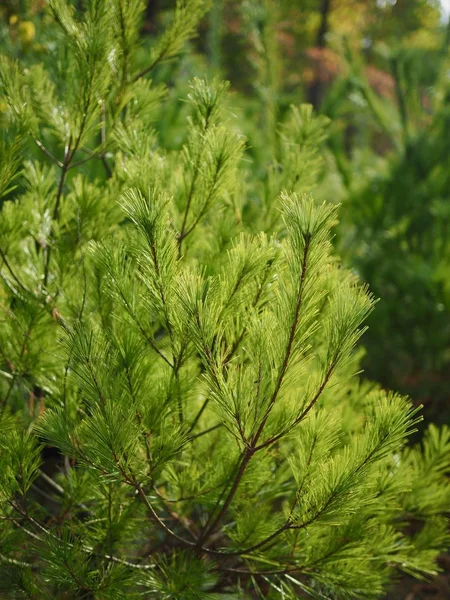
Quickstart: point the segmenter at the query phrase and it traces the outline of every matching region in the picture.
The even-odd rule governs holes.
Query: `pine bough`
[[[420,417],[408,400],[359,379],[356,343],[364,332],[363,323],[375,302],[331,252],[330,231],[336,223],[336,206],[315,203],[308,193],[315,180],[326,123],[307,107],[293,108],[277,139],[277,155],[259,183],[242,160],[244,141],[229,113],[226,84],[194,80],[189,91],[184,142],[179,151],[160,148],[154,122],[169,101],[164,86],[145,79],[162,61],[178,54],[205,10],[200,1],[181,2],[168,28],[140,63],[138,48],[141,1],[91,0],[81,16],[62,0],[51,0],[49,10],[55,54],[41,64],[22,65],[3,57],[0,72],[1,93],[7,107],[2,114],[0,187],[3,198],[0,226],[1,279],[0,492],[0,588],[4,598],[153,598],[179,600],[224,598],[380,598],[389,581],[401,571],[421,577],[435,574],[437,556],[447,543],[450,429],[428,428],[421,447],[405,446]]]

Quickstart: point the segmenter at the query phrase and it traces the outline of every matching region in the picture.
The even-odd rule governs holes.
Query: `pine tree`
[[[0,586],[2,597],[112,599],[141,597],[174,600],[226,598],[378,598],[398,571],[425,578],[436,573],[436,557],[448,541],[446,514],[449,505],[450,429],[430,427],[420,448],[405,445],[420,416],[407,399],[357,378],[359,354],[353,352],[375,300],[332,252],[330,240],[337,218],[337,206],[316,203],[308,192],[314,180],[325,123],[307,107],[293,108],[277,138],[278,149],[261,195],[244,160],[245,141],[228,110],[227,85],[195,78],[190,88],[184,146],[179,150],[165,150],[151,124],[164,108],[166,89],[148,80],[162,61],[178,54],[205,10],[198,0],[179,4],[173,19],[141,65],[138,36],[142,3],[132,0],[91,0],[81,13],[62,0],[48,2],[56,52],[42,64],[24,65],[3,57],[0,72],[1,93],[7,108],[2,117],[0,249],[1,253],[0,514]]]
[[[450,247],[447,234],[450,223],[448,183],[449,179],[448,127],[450,99],[447,72],[449,61],[447,30],[433,37],[433,46],[423,48],[409,45],[385,48],[383,54],[384,80],[391,84],[391,94],[386,90],[382,99],[370,86],[367,79],[368,66],[361,57],[348,51],[350,75],[337,84],[329,97],[328,114],[337,117],[350,108],[349,97],[361,104],[350,126],[353,132],[346,157],[343,142],[334,132],[333,150],[342,175],[341,197],[347,208],[340,231],[338,247],[374,292],[382,297],[379,308],[369,321],[370,328],[366,341],[368,351],[364,364],[369,375],[389,388],[394,383],[416,400],[426,402],[429,416],[439,423],[448,422],[449,414],[447,407],[447,383],[450,364],[450,289],[449,285]]]

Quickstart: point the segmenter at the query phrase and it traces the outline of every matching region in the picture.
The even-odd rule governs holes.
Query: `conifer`
[[[82,13],[64,0],[50,0],[48,13],[53,22],[55,53],[41,64],[25,65],[3,57],[0,67],[0,92],[7,106],[2,122],[0,254],[2,326],[0,330],[0,586],[2,597],[112,599],[144,597],[170,600],[280,598],[380,598],[389,582],[401,571],[425,578],[436,573],[436,558],[448,541],[450,429],[429,428],[421,446],[406,445],[421,416],[406,397],[384,391],[357,376],[359,355],[353,348],[365,331],[364,324],[375,300],[333,254],[330,240],[337,221],[337,206],[310,197],[326,123],[306,106],[293,107],[277,138],[279,152],[269,170],[263,195],[244,162],[245,140],[228,110],[227,85],[194,78],[188,98],[189,112],[182,149],[161,147],[153,122],[164,108],[167,88],[149,79],[161,63],[179,53],[206,9],[199,0],[180,1],[167,30],[155,42],[143,66],[138,45],[142,3],[135,0],[90,0]]]

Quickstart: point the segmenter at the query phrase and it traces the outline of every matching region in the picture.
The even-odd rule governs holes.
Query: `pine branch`
[[[290,333],[284,358],[273,394],[259,427],[255,435],[252,440],[252,445],[256,448],[259,439],[263,432],[267,420],[280,392],[289,363],[291,356],[296,332],[299,321],[302,306],[307,266],[308,256],[311,239],[309,231],[305,236],[305,245],[302,263],[297,303],[295,309],[293,322],[290,329]]]
[[[326,122],[307,105],[292,109],[279,131],[269,109],[271,152],[258,141],[268,139],[263,131],[251,136],[253,162],[240,160],[245,148],[237,120],[229,125],[225,83],[193,79],[187,98],[191,108],[185,129],[180,121],[172,133],[169,114],[177,107],[177,93],[163,100],[163,87],[141,79],[165,61],[181,53],[204,11],[204,0],[178,0],[173,20],[150,48],[148,66],[138,72],[143,0],[98,0],[73,13],[67,0],[48,0],[61,31],[55,39],[57,61],[0,60],[0,86],[7,105],[0,150],[6,149],[5,165],[0,165],[0,187],[3,193],[0,259],[2,322],[0,365],[4,377],[0,407],[1,566],[25,592],[48,594],[177,596],[240,595],[259,596],[306,594],[378,598],[395,568],[432,575],[437,552],[446,544],[450,430],[431,429],[423,448],[402,447],[418,419],[406,400],[353,380],[352,353],[374,301],[333,255],[329,231],[336,221],[334,207],[303,195],[320,181]],[[277,69],[271,58],[276,27],[269,0],[258,8],[243,6],[268,97],[264,107],[274,106]],[[354,68],[359,87],[385,130],[390,129],[360,69]],[[18,131],[28,132],[36,148],[32,164],[26,160],[29,147]],[[413,517],[421,522],[414,534],[402,525]],[[150,128],[153,121],[166,112],[165,127]],[[53,154],[53,141],[63,146],[61,157]],[[131,544],[130,559],[116,556]],[[45,395],[40,416],[34,402]],[[53,478],[63,468],[66,479]],[[51,297],[45,287],[58,289]]]
[[[92,547],[81,545],[81,550],[87,554],[93,556],[120,564],[134,569],[143,570],[155,569],[155,565],[143,565],[111,555],[98,553]],[[52,537],[56,540],[60,541],[60,538],[47,529],[35,520],[21,511],[17,504],[13,507],[26,519],[32,524],[36,526],[38,529],[47,535]],[[16,525],[28,535],[39,542],[43,541],[41,537],[23,527],[18,520],[13,519]],[[69,546],[74,547],[69,541]]]
[[[192,441],[217,429],[223,426],[223,424],[222,423],[218,423],[196,434],[189,437],[189,440]]]
[[[289,573],[296,573],[301,571],[301,567],[293,566],[295,567],[290,566],[288,567],[282,567],[278,569],[274,569],[262,571],[257,571],[242,569],[226,567],[217,567],[216,570],[221,572],[234,573],[242,575],[259,576],[264,577],[268,575],[285,575]]]
[[[15,273],[11,266],[10,265],[6,255],[0,246],[0,255],[2,259],[3,262],[14,280],[21,289],[28,294],[30,294],[29,290],[26,287]]]
[[[194,418],[189,428],[188,433],[191,433],[193,429],[194,429],[202,415],[204,411],[208,405],[209,401],[209,398],[206,398],[201,407]]]
[[[35,138],[34,141],[37,146],[42,150],[47,157],[59,167],[61,168],[63,167],[63,163],[52,154],[42,143],[39,139]]]
[[[298,525],[292,524],[288,525],[290,529],[299,530],[303,529],[315,522],[324,514],[331,504],[336,498],[338,496],[338,492],[335,489],[330,495],[325,503],[319,511],[312,517],[306,521]],[[357,468],[350,473],[347,478],[354,476],[366,466],[370,462],[372,458],[383,444],[389,435],[387,433],[371,451],[364,459]]]
[[[205,121],[202,130],[202,145],[198,152],[197,159],[194,167],[194,171],[189,188],[186,204],[183,216],[182,224],[180,232],[177,238],[178,244],[178,258],[181,258],[182,252],[182,245],[184,238],[189,234],[186,233],[187,221],[196,188],[197,180],[199,176],[201,168],[201,164],[203,156],[203,147],[205,143],[204,138],[210,127],[210,120],[212,116],[212,112],[210,109],[206,115]]]
[[[21,561],[7,557],[2,554],[0,554],[0,562],[1,562],[15,566],[17,566],[25,568],[33,568],[33,565],[24,561]]]
[[[270,275],[270,272],[274,261],[268,261],[262,280],[259,286],[255,297],[252,303],[252,308],[255,309],[259,302]],[[241,332],[233,344],[229,353],[226,357],[224,365],[225,364],[229,363],[239,348],[247,332],[247,326],[244,326]]]
[[[201,0],[191,0],[186,3],[179,1],[176,7],[174,17],[172,22],[157,42],[152,52],[153,58],[149,65],[134,76],[133,81],[134,82],[148,74],[160,63],[177,55],[182,49],[184,42],[195,35],[195,29],[200,19],[207,8]]]
[[[128,483],[134,487],[146,506],[151,517],[160,528],[170,537],[174,538],[184,546],[192,547],[196,547],[196,543],[188,540],[180,536],[168,527],[162,520],[158,515],[148,499],[140,483],[132,480],[128,480]]]
[[[18,373],[14,369],[7,392],[5,396],[2,400],[0,404],[0,420],[3,415],[6,409],[7,404],[15,384],[17,379]],[[34,319],[32,319],[29,324],[28,328],[24,334],[24,338],[21,347],[19,355],[19,361],[21,361],[26,351],[27,342],[31,334],[32,329],[34,325]]]
[[[320,398],[328,383],[332,375],[335,368],[335,363],[334,360],[328,369],[326,374],[315,395],[308,405],[296,419],[286,429],[267,440],[256,448],[259,450],[268,447],[286,435],[304,419]]]
[[[157,346],[155,342],[152,338],[147,332],[133,309],[125,295],[119,283],[115,277],[114,281],[117,285],[117,289],[121,298],[125,305],[127,309],[128,313],[134,321],[140,332],[143,337],[153,350],[174,370],[174,365],[164,354]]]
[[[66,177],[68,172],[72,156],[71,153],[71,137],[65,149],[63,164],[61,168],[61,175],[59,181],[53,213],[52,220],[55,221],[58,217],[60,204],[61,200]],[[47,286],[50,265],[51,253],[51,245],[48,245],[46,255],[44,269],[44,286]]]
[[[292,351],[295,336],[302,306],[304,288],[306,277],[308,255],[311,239],[309,232],[305,238],[305,245],[302,263],[298,294],[296,307],[283,362],[281,366],[276,385],[268,406],[256,434],[252,438],[250,444],[244,451],[241,458],[239,469],[233,483],[220,511],[209,527],[203,533],[199,541],[200,546],[207,539],[221,522],[227,511],[238,489],[246,469],[249,463],[257,449],[258,442],[263,432],[267,420],[279,394],[288,366]]]

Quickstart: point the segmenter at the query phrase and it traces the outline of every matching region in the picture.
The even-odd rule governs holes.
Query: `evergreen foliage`
[[[450,100],[448,78],[448,38],[437,38],[439,45],[426,51],[402,47],[385,51],[384,61],[395,88],[395,97],[382,102],[370,87],[364,74],[364,61],[349,53],[350,77],[338,84],[330,95],[328,109],[332,117],[349,108],[348,96],[353,97],[362,107],[352,123],[355,139],[351,142],[347,158],[338,135],[333,139],[333,150],[342,174],[343,187],[341,196],[347,207],[338,245],[342,253],[382,300],[375,316],[370,318],[370,331],[366,339],[368,351],[364,365],[370,375],[388,387],[395,383],[416,399],[430,402],[430,415],[436,421],[447,422],[449,414],[447,408],[447,386],[450,363],[449,343],[450,291],[449,284],[450,246],[448,242],[449,214],[448,175],[449,171],[448,130]],[[374,148],[373,139],[376,134],[384,147],[381,153]],[[361,130],[361,118],[365,119],[364,134]]]
[[[436,573],[436,557],[448,542],[450,429],[430,427],[421,446],[407,447],[407,439],[421,418],[408,400],[357,378],[359,356],[354,351],[375,300],[332,253],[331,232],[337,221],[337,206],[316,203],[308,193],[315,180],[326,123],[307,106],[292,108],[274,143],[278,150],[265,179],[254,181],[243,159],[245,141],[229,111],[226,84],[193,79],[188,98],[189,112],[182,149],[164,149],[152,124],[165,106],[167,90],[145,78],[162,61],[177,55],[205,10],[198,0],[179,2],[173,18],[142,66],[137,45],[143,3],[132,0],[91,0],[82,14],[64,0],[49,0],[48,18],[54,20],[55,52],[42,63],[25,66],[6,57],[0,63],[0,92],[7,107],[2,115],[1,208],[0,235],[2,325],[0,331],[0,586],[2,597],[112,599],[142,597],[172,600],[276,598],[378,598],[400,570],[423,578]]]

